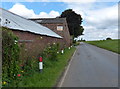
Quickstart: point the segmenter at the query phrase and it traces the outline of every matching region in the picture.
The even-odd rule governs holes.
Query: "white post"
[[[43,69],[43,62],[39,62],[39,67],[41,73]]]
[[[61,52],[63,55],[64,51],[64,50],[62,50]]]
[[[70,50],[70,47],[69,48]]]
[[[42,57],[39,57],[39,67],[41,73],[43,69],[43,61]]]

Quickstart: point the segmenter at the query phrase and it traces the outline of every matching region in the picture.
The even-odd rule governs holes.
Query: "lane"
[[[83,43],[78,47],[77,51],[72,60],[70,66],[63,82],[61,87],[117,87],[118,85],[118,54],[105,50],[89,44]]]

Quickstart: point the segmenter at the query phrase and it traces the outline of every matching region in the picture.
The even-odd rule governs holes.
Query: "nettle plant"
[[[19,56],[20,50],[18,44],[18,37],[17,37],[7,28],[2,27],[2,76],[3,86],[11,86],[9,85],[13,86],[17,86],[21,76],[22,75],[18,72],[20,72],[19,61]]]

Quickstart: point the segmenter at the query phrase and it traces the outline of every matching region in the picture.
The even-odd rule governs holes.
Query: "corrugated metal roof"
[[[27,31],[37,34],[45,35],[59,38],[63,38],[48,28],[41,25],[33,21],[27,19],[15,14],[8,11],[4,9],[0,8],[0,12],[3,12],[1,13],[0,13],[0,17],[1,21],[0,19],[1,23],[1,26],[10,28],[11,29],[15,29],[23,31]]]
[[[52,23],[65,23],[66,22],[66,18],[31,18],[29,19],[42,24],[43,22],[43,24]]]

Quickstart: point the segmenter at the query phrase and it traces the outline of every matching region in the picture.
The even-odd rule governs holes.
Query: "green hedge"
[[[44,50],[42,54],[38,55],[41,56],[42,56],[44,60],[43,59],[44,65],[44,69],[43,73],[39,73],[39,68],[38,64],[39,62],[38,58],[30,58],[29,56],[31,55],[26,55],[29,57],[26,59],[22,58],[23,56],[21,54],[21,58],[23,59],[20,60],[20,56],[19,58],[20,53],[24,47],[19,47],[18,42],[18,37],[13,34],[12,31],[6,28],[2,28],[2,37],[3,35],[2,44],[2,59],[3,63],[2,68],[3,71],[2,76],[2,86],[5,87],[17,87],[34,86],[52,86],[55,82],[56,80],[59,76],[61,72],[64,68],[67,63],[67,62],[73,53],[75,49],[76,48],[71,48],[70,51],[67,47],[64,51],[65,51],[64,54],[61,54],[61,51],[59,49],[59,44],[55,43],[52,44],[47,46]],[[32,82],[32,84],[29,84],[29,82]],[[47,81],[48,85],[45,84]],[[50,77],[50,81],[49,79]],[[44,79],[41,79],[42,78]]]
[[[13,83],[13,86],[18,84],[19,77],[18,79],[17,75],[19,74],[19,70],[20,70],[18,65],[19,63],[19,56],[20,50],[18,44],[18,37],[17,37],[8,29],[3,27],[2,30],[2,76],[3,86],[5,86],[11,83]]]

